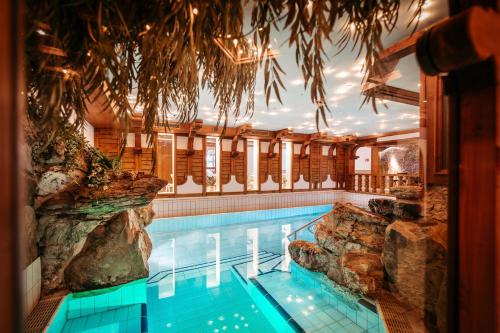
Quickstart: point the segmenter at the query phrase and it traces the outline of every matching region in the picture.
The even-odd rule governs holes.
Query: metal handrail
[[[289,240],[291,236],[294,235],[294,240],[298,239],[297,238],[297,233],[302,230],[306,228],[312,224],[330,214],[330,212],[328,212],[316,218],[309,222],[292,232],[288,235],[286,236]]]

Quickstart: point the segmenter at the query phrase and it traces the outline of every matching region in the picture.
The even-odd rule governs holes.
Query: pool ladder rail
[[[290,241],[293,240],[297,240],[297,233],[307,228],[312,234],[314,234],[315,228],[316,223],[320,220],[324,218],[326,216],[330,214],[330,212],[328,212],[316,218],[315,218],[302,226],[292,232],[288,235],[286,236]]]

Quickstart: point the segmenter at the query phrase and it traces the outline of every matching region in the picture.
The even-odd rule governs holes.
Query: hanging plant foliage
[[[323,69],[328,56],[323,48],[326,42],[335,43],[342,51],[352,40],[359,53],[365,56],[364,69],[368,77],[373,74],[378,53],[382,48],[381,38],[384,30],[391,31],[396,23],[401,0],[262,0],[258,1],[202,0],[27,0],[28,13],[26,42],[28,86],[28,117],[38,130],[55,135],[59,128],[72,118],[76,128],[83,124],[88,102],[105,93],[108,103],[105,107],[112,107],[125,132],[134,110],[141,109],[145,131],[150,135],[156,125],[168,125],[169,121],[188,123],[196,119],[200,87],[209,91],[214,97],[214,108],[219,111],[219,122],[226,124],[230,114],[237,118],[252,116],[257,69],[260,65],[264,72],[264,90],[267,104],[272,94],[281,101],[280,91],[285,89],[281,77],[285,72],[269,50],[272,30],[290,31],[289,46],[295,49],[296,62],[300,69],[311,100],[317,107],[317,125],[322,119],[326,122],[327,105]],[[253,61],[238,62],[228,56],[219,45],[230,45],[235,53],[253,56]],[[415,19],[419,16],[424,0],[413,0],[416,4]],[[244,22],[246,10],[250,12],[249,22]],[[366,97],[374,104],[374,93]]]

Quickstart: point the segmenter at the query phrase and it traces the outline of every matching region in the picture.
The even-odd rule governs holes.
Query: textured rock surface
[[[422,198],[423,194],[423,190],[422,186],[396,186],[398,187],[394,187],[390,188],[390,194],[394,196],[398,199],[409,200],[418,200]]]
[[[409,201],[397,200],[394,204],[394,209],[393,214],[395,218],[410,220],[414,220],[421,217],[422,205],[418,202],[413,202]]]
[[[302,266],[308,269],[315,271],[321,271],[325,268],[328,263],[328,259],[326,253],[317,245],[313,243],[305,241],[299,240],[294,240],[289,245],[289,249],[292,259]]]
[[[150,242],[144,228],[152,219],[150,204],[160,189],[165,186],[165,182],[155,177],[116,170],[116,164],[86,142],[83,136],[69,127],[63,127],[60,133],[52,141],[50,145],[41,145],[38,139],[28,134],[28,142],[31,146],[31,165],[28,175],[30,180],[29,193],[29,203],[36,211],[36,240],[42,264],[42,289],[45,294],[61,289],[71,288],[77,290],[115,285],[130,281],[146,275],[148,270],[147,261],[151,248]],[[68,279],[64,279],[66,269]]]
[[[24,206],[23,211],[22,227],[24,240],[23,244],[26,244],[24,252],[23,268],[26,267],[38,257],[38,248],[36,242],[36,235],[37,223],[34,209],[30,206]]]
[[[392,219],[397,218],[407,220],[415,220],[420,218],[422,214],[422,207],[419,201],[401,200],[396,200],[380,198],[369,199],[368,205],[370,209],[373,213],[379,214]]]
[[[444,186],[429,186],[426,191],[424,198],[424,215],[427,221],[432,222],[447,223],[448,196],[448,188]]]
[[[369,251],[381,252],[383,246],[385,229],[390,222],[390,220],[382,216],[357,207],[351,204],[346,204],[336,203],[332,212],[323,222],[317,224],[323,223],[332,230],[334,237],[338,238],[345,242],[355,244],[346,250],[356,247]]]
[[[61,191],[63,189],[67,186],[70,181],[70,177],[66,173],[54,171],[46,171],[41,177],[38,183],[37,188],[37,196],[44,196]]]
[[[396,221],[387,228],[382,259],[392,289],[409,304],[424,309],[429,312],[435,312],[435,308],[446,270],[447,236],[447,228],[445,224],[437,224],[425,225],[409,222]]]
[[[164,181],[150,176],[137,176],[127,173],[123,173],[109,184],[108,190],[90,189],[86,187],[66,188],[65,191],[50,195],[50,199],[38,200],[43,203],[38,208],[39,220],[37,232],[37,237],[42,259],[42,282],[44,292],[48,292],[66,287],[64,280],[64,270],[82,249],[87,240],[88,235],[98,226],[108,224],[118,215],[125,210],[144,207],[149,204],[156,194],[164,185]],[[109,241],[120,242],[121,238],[114,238]],[[143,226],[150,222],[144,221]]]
[[[368,206],[370,210],[374,213],[385,216],[386,217],[392,218],[393,216],[394,206],[395,200],[391,199],[379,198],[372,198],[374,199],[369,199]]]
[[[112,218],[107,224],[97,226],[88,236],[82,249],[65,270],[64,279],[66,286],[71,290],[76,291],[108,287],[145,277],[149,274],[148,259],[151,252],[151,241],[143,228],[151,222],[153,213],[150,205],[144,208],[128,209]]]
[[[312,243],[304,241],[295,241],[290,244],[289,248],[293,259],[302,266],[312,270],[324,272],[331,280],[355,292],[370,296],[375,295],[382,285],[383,279],[383,268],[380,257],[383,246],[385,229],[390,222],[387,218],[349,204],[336,203],[332,212],[316,225],[315,237],[318,243]]]
[[[365,295],[376,295],[381,289],[384,275],[382,263],[378,254],[352,251],[344,254],[341,259],[341,263],[343,276],[343,284],[352,290],[356,290]]]

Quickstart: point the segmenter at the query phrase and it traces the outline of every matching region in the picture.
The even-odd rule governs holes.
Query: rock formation
[[[326,274],[328,278],[356,293],[375,298],[382,289],[390,290],[398,299],[411,307],[421,309],[427,326],[431,332],[444,332],[446,313],[446,266],[447,244],[447,191],[446,187],[429,187],[423,197],[422,188],[417,186],[408,186],[391,189],[391,193],[396,199],[384,198],[370,199],[369,204],[370,212],[349,204],[335,203],[333,211],[316,224],[315,238],[317,242],[313,243],[300,240],[294,241],[289,245],[292,258],[303,267]]]
[[[112,163],[93,148],[89,146],[79,134],[68,132],[66,137],[57,138],[50,147],[42,152],[37,152],[33,142],[33,177],[36,185],[33,191],[33,203],[37,218],[36,238],[42,262],[42,288],[44,293],[50,293],[59,289],[84,290],[112,286],[131,281],[148,275],[148,267],[147,260],[151,251],[151,244],[144,227],[151,222],[153,215],[150,204],[160,189],[166,185],[164,181],[152,176],[121,171],[112,167]]]
[[[384,236],[385,230],[390,221],[385,217],[368,211],[349,204],[336,203],[331,213],[317,223],[315,232],[316,244],[304,241],[293,241],[289,246],[292,258],[303,267],[317,271],[323,272],[332,280],[354,292],[373,297],[382,286],[384,276],[382,263],[380,258],[384,243]]]
[[[446,272],[447,228],[446,224],[422,224],[404,221],[396,221],[387,228],[382,259],[387,273],[391,289],[407,303],[433,314],[444,276]]]
[[[64,280],[69,289],[76,291],[100,288],[125,283],[129,281],[148,276],[148,259],[151,253],[152,244],[144,227],[151,222],[153,213],[150,205],[143,208],[128,209],[116,215],[106,224],[99,225],[89,234],[81,251],[70,263],[64,272]]]
[[[446,313],[447,223],[447,187],[438,186],[428,186],[423,197],[408,192],[422,193],[418,188],[404,188],[399,191],[394,191],[396,199],[393,203],[394,210],[392,214],[395,220],[386,230],[382,259],[385,269],[389,288],[400,300],[423,311],[428,328],[434,332],[444,332]],[[372,211],[380,211],[383,199],[372,199],[369,204]],[[407,209],[405,214],[399,214],[395,208],[399,206]],[[419,216],[412,216],[416,211],[413,207],[418,207]]]

